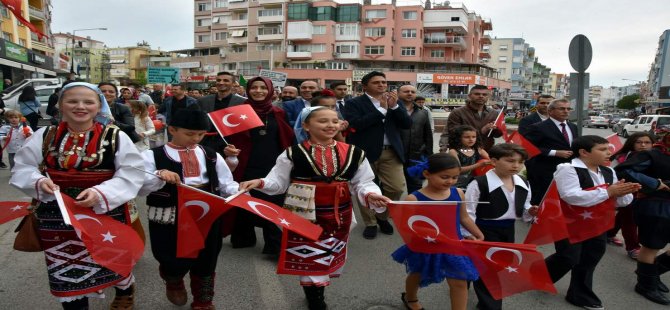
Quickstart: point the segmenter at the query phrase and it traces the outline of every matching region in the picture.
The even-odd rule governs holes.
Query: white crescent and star
[[[409,217],[407,221],[407,224],[411,231],[412,230],[414,233],[418,233],[414,230],[413,225],[417,222],[424,222],[428,224],[434,228],[436,232],[434,237],[428,236],[424,236],[424,238],[427,242],[431,243],[435,243],[436,239],[435,239],[440,233],[439,226],[431,219],[425,216],[421,215],[414,215],[410,217]]]
[[[493,255],[497,252],[501,251],[505,251],[510,252],[516,255],[518,259],[518,265],[522,264],[523,258],[523,254],[518,250],[499,247],[492,247],[487,250],[486,255],[485,255],[488,260],[495,263],[495,262],[492,258]],[[512,266],[508,266],[503,269],[505,269],[510,273],[516,273],[518,272],[518,268],[510,267]]]
[[[107,242],[108,241],[111,243],[113,243],[113,239],[117,237],[117,236],[112,235],[110,231],[106,231],[108,232],[105,234],[101,234],[101,235],[103,238],[103,242]]]
[[[11,208],[12,212],[15,212],[20,210],[23,209],[23,206],[19,205],[14,206],[16,207]]]
[[[202,201],[198,200],[192,200],[190,201],[189,201],[184,204],[184,208],[186,208],[190,206],[196,206],[200,207],[203,211],[202,215],[195,221],[198,221],[205,217],[208,212],[209,212],[210,208],[210,206],[206,203]]]
[[[286,220],[287,219],[280,218],[280,224],[284,225],[288,227],[291,223]]]
[[[272,221],[274,220],[268,217],[258,210],[258,206],[261,206],[274,212],[278,215],[279,215],[279,212],[276,210],[264,204],[253,201],[249,201],[248,204],[258,215],[268,220]]]
[[[83,214],[75,214],[74,217],[79,221],[81,221],[83,219],[88,219],[92,220],[96,222],[100,225],[102,226],[102,223],[97,219],[93,217]]]
[[[239,125],[241,124],[239,123],[235,123],[237,124],[230,123],[229,118],[229,117],[233,115],[233,113],[230,113],[223,116],[222,119],[223,124],[227,126],[228,127],[235,127]]]
[[[593,215],[592,217],[593,212],[587,211],[585,211],[579,214],[579,215],[583,217],[583,220],[589,219],[593,219]]]

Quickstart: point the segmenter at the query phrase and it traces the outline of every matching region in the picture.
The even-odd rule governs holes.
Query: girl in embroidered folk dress
[[[128,209],[126,202],[135,197],[142,184],[144,177],[142,172],[135,169],[143,169],[143,159],[128,136],[116,127],[103,125],[99,114],[109,111],[106,100],[98,88],[92,84],[77,82],[64,86],[59,97],[59,109],[62,113],[62,122],[57,126],[43,127],[36,132],[17,153],[16,164],[10,183],[40,202],[35,211],[38,222],[38,235],[45,253],[51,291],[62,304],[64,309],[88,309],[88,297],[103,297],[102,289],[111,286],[116,287],[116,296],[112,304],[112,309],[133,309],[134,279],[133,274],[125,278],[95,263],[72,227],[65,224],[52,192],[57,188],[75,198],[80,206],[91,207],[98,214],[105,214],[130,225]]]
[[[452,129],[449,138],[449,144],[450,148],[448,153],[459,160],[461,168],[461,174],[455,186],[464,190],[474,177],[472,171],[485,165],[490,164],[490,161],[479,161],[482,159],[489,159],[488,153],[481,147],[481,141],[475,128],[468,125],[462,125]]]
[[[285,193],[292,183],[316,187],[310,198],[314,199],[315,209],[313,210],[316,223],[325,229],[317,242],[305,240],[298,235],[290,232],[283,235],[278,273],[285,274],[300,275],[300,283],[303,287],[309,304],[309,309],[326,309],[324,298],[324,289],[330,282],[330,277],[338,277],[345,262],[347,245],[352,216],[351,200],[349,186],[353,187],[354,192],[373,209],[383,212],[389,199],[381,195],[379,187],[373,183],[374,175],[362,150],[351,145],[335,141],[334,136],[338,133],[340,125],[336,111],[322,107],[313,107],[302,111],[303,128],[309,133],[309,140],[289,148],[280,155],[274,167],[266,177],[241,183],[240,189],[246,190],[257,188],[264,193],[271,194]]]
[[[401,294],[402,302],[407,309],[423,309],[417,295],[419,287],[424,287],[434,283],[439,283],[446,279],[449,286],[451,309],[466,309],[468,290],[466,281],[472,281],[479,278],[479,274],[471,261],[468,257],[448,254],[426,254],[413,252],[404,244],[392,254],[393,259],[400,263],[405,264],[408,274],[406,281],[406,292]],[[417,177],[423,176],[427,181],[427,186],[408,195],[404,200],[411,201],[463,201],[464,192],[455,186],[460,174],[460,166],[458,160],[452,156],[442,153],[429,156],[426,162],[410,168]],[[458,204],[459,224],[473,235],[467,238],[483,240],[483,234],[468,215],[466,209]]]

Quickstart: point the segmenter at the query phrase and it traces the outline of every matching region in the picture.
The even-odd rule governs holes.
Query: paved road
[[[361,237],[363,227],[359,226],[353,230],[349,246],[349,259],[343,276],[326,289],[326,297],[331,309],[403,309],[399,294],[404,290],[404,267],[392,261],[389,254],[403,243],[397,234],[392,236],[380,235],[376,240],[370,241]],[[306,309],[302,291],[295,276],[279,276],[275,274],[275,263],[261,256],[261,244],[252,249],[233,250],[227,238],[219,260],[216,287],[215,303],[219,309]],[[12,222],[0,226],[0,309],[60,309],[48,291],[43,254],[12,251],[13,231],[18,222]],[[647,301],[633,292],[635,263],[626,256],[623,248],[608,246],[607,252],[595,274],[595,288],[608,309],[664,309],[662,307]],[[168,303],[164,296],[164,286],[157,273],[157,263],[152,257],[149,244],[143,259],[138,263],[135,273],[138,284],[136,309],[180,309]],[[558,296],[539,292],[529,292],[511,297],[505,300],[504,304],[507,309],[577,309],[563,300],[568,284],[568,278],[557,282]],[[420,291],[420,299],[426,309],[448,309],[448,286],[444,283],[430,286]],[[23,194],[7,185],[9,174],[8,170],[0,170],[0,200],[25,199]],[[107,290],[108,299],[92,301],[92,309],[107,309],[113,295],[113,290]],[[526,224],[518,223],[517,228],[517,241],[523,240],[528,228]],[[598,129],[586,129],[587,133],[609,135],[610,131]],[[475,309],[476,297],[471,289],[469,308]],[[540,249],[546,254],[553,254],[553,247],[545,246]],[[670,277],[664,276],[665,281],[670,283]]]

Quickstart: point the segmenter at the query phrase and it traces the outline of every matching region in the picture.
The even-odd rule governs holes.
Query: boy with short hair
[[[199,110],[181,109],[172,118],[168,128],[172,138],[166,145],[142,152],[145,162],[145,170],[156,174],[157,178],[148,174],[140,194],[147,195],[147,201],[149,220],[149,229],[153,255],[159,263],[160,276],[166,282],[166,294],[169,301],[176,305],[184,305],[187,301],[187,295],[184,285],[183,277],[190,272],[193,300],[191,309],[214,309],[213,303],[215,270],[218,256],[222,246],[222,239],[219,219],[213,223],[205,242],[205,246],[195,259],[181,258],[176,257],[177,239],[177,231],[176,220],[178,204],[176,184],[181,183],[218,195],[225,196],[237,193],[239,186],[233,179],[232,174],[222,157],[213,150],[198,144],[209,130],[209,121],[205,113]]]
[[[571,162],[558,165],[554,177],[561,200],[573,206],[588,208],[602,203],[615,197],[617,207],[625,206],[631,203],[633,199],[632,193],[640,188],[640,184],[627,182],[623,180],[619,181],[613,170],[606,165],[611,155],[608,140],[598,136],[586,135],[573,140],[572,147],[573,154],[578,155]],[[601,235],[573,244],[567,239],[561,240],[555,243],[556,253],[546,258],[545,261],[552,281],[556,282],[572,270],[570,285],[566,295],[566,300],[573,305],[587,309],[604,309],[602,302],[593,291],[592,286],[594,270],[605,252],[606,248],[606,230]],[[604,184],[611,184],[607,187],[598,187],[592,190],[585,190]]]
[[[535,215],[538,207],[530,205],[531,193],[530,188],[525,180],[518,175],[528,155],[525,149],[518,145],[506,143],[494,145],[488,152],[494,168],[482,176],[476,177],[467,187],[464,200],[469,201],[487,202],[486,204],[466,203],[466,209],[484,235],[484,241],[515,243],[515,231],[514,227],[516,219],[522,217],[529,221],[529,214]],[[502,300],[494,300],[481,279],[474,282],[475,291],[478,297],[478,309],[502,309]]]

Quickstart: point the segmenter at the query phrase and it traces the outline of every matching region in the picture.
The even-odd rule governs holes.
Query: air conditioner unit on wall
[[[219,54],[219,55],[221,58],[225,58],[226,57],[226,53],[224,51],[220,51]]]

